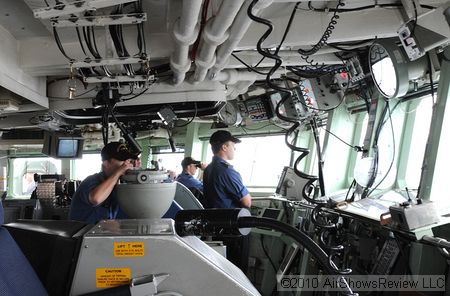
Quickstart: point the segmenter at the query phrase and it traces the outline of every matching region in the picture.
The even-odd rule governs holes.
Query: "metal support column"
[[[435,181],[435,174],[438,170],[436,169],[441,165],[448,170],[448,164],[438,164],[437,161],[440,155],[449,152],[450,144],[446,138],[445,131],[448,135],[448,131],[450,128],[450,114],[446,109],[447,100],[450,90],[450,47],[447,47],[444,52],[444,59],[442,60],[439,84],[437,95],[437,101],[433,109],[433,113],[423,164],[420,185],[420,197],[426,200],[430,199],[432,192],[432,186]]]

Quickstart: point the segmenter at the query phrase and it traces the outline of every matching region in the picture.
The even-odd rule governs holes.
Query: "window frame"
[[[7,197],[10,199],[30,199],[31,195],[20,194],[16,194],[16,190],[22,185],[23,174],[21,175],[19,180],[19,175],[14,175],[19,169],[23,173],[25,168],[23,167],[19,167],[13,164],[14,160],[21,159],[34,160],[41,159],[46,161],[51,162],[55,165],[57,174],[61,174],[62,170],[62,164],[61,160],[41,155],[34,155],[30,156],[10,157],[9,156],[7,164]],[[52,161],[59,162],[59,166],[55,163]],[[15,181],[19,181],[20,185]]]

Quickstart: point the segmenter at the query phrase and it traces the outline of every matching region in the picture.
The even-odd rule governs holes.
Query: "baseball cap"
[[[196,160],[191,157],[186,157],[182,160],[181,164],[183,168],[186,168],[188,165],[193,164],[197,165],[201,164],[201,162]]]
[[[122,161],[124,161],[128,159],[137,159],[138,155],[134,154],[131,152],[126,144],[118,142],[111,142],[102,148],[101,153],[102,161],[106,160],[110,160],[112,158]]]
[[[218,130],[211,135],[209,143],[211,144],[215,143],[216,144],[222,144],[228,142],[226,141],[231,141],[235,143],[239,143],[242,141],[237,138],[231,135],[231,133],[227,131],[223,130]]]

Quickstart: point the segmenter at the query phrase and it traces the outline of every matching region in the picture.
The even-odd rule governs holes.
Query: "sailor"
[[[251,197],[248,190],[244,185],[241,176],[228,161],[234,159],[235,148],[235,144],[242,142],[238,138],[234,137],[228,131],[220,130],[213,133],[210,139],[211,148],[214,155],[212,161],[205,170],[203,179],[204,185],[204,191],[206,202],[208,208],[250,208],[251,204]]]
[[[183,170],[181,174],[179,175],[176,180],[190,189],[194,188],[203,193],[203,183],[199,180],[194,177],[199,167],[202,171],[206,168],[206,164],[200,162],[196,160],[191,157],[186,157],[182,160],[181,165]]]
[[[211,135],[210,140],[211,148],[214,155],[212,161],[207,167],[204,172],[204,191],[206,208],[251,208],[251,197],[248,190],[243,184],[241,176],[228,161],[234,159],[235,148],[235,144],[242,142],[237,138],[232,136],[228,131],[223,130],[219,130]],[[248,265],[249,245],[249,236],[243,236],[235,238],[215,238],[223,241],[227,248],[227,258],[245,273],[246,273]]]
[[[101,150],[102,164],[102,171],[93,175],[87,177],[80,185],[77,189],[72,199],[69,215],[69,219],[94,224],[103,219],[116,219],[127,218],[119,207],[115,190],[114,189],[120,177],[128,170],[138,166],[139,162],[138,156],[130,152],[126,144],[118,142],[110,142]]]

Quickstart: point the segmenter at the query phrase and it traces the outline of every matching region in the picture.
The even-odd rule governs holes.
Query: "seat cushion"
[[[22,252],[7,230],[0,226],[0,296],[15,295],[32,295],[36,296],[47,295],[47,293],[35,272]]]
[[[1,226],[4,222],[4,211],[1,200],[0,198],[0,224]]]

